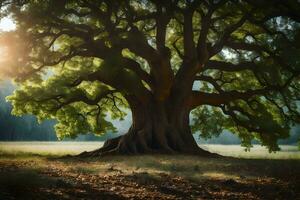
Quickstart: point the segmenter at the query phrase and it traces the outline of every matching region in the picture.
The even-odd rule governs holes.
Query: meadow
[[[84,151],[91,151],[95,149],[100,148],[103,144],[103,142],[0,142],[0,154],[9,155],[19,155],[26,154],[46,156],[53,156],[74,155],[78,154]],[[203,144],[199,146],[209,151],[215,153],[226,156],[230,156],[238,158],[268,159],[300,159],[300,152],[298,147],[294,145],[280,145],[281,150],[277,152],[270,153],[265,147],[258,145],[254,145],[250,151],[245,151],[245,149],[239,145],[232,145],[210,144]]]
[[[86,159],[61,156],[68,155],[73,155],[100,147],[104,143],[98,142],[0,142],[0,199],[300,199],[300,175],[299,171],[300,165],[300,153],[296,146],[282,146],[282,151],[270,154],[264,147],[254,146],[250,152],[245,152],[242,147],[235,145],[201,145],[205,149],[231,157],[213,158],[206,158],[194,156],[176,155],[118,156]]]

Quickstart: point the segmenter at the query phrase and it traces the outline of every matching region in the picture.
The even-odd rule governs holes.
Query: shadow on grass
[[[101,166],[108,165],[108,164],[113,166],[119,170],[140,171],[144,171],[160,173],[161,172],[170,174],[174,174],[195,180],[205,178],[214,178],[253,177],[267,177],[274,178],[300,180],[299,167],[300,169],[300,160],[298,159],[291,160],[283,159],[284,160],[276,159],[255,159],[233,158],[224,157],[222,158],[206,158],[195,156],[191,156],[179,155],[175,156],[161,155],[146,155],[144,156],[115,156],[99,158],[76,158],[72,157],[66,158],[49,158],[49,160],[53,160],[61,162],[67,165],[80,165],[80,163],[84,164],[88,169],[83,166],[79,170],[84,171],[87,173],[97,173],[97,171],[90,168],[89,164]]]
[[[11,155],[7,156],[2,160],[5,165],[0,171],[0,199],[75,199],[79,198],[86,199],[96,199],[102,197],[102,199],[118,199],[122,198],[117,192],[123,188],[127,189],[128,195],[132,195],[132,192],[137,193],[136,188],[141,186],[154,193],[169,195],[173,194],[184,199],[188,199],[189,195],[195,196],[199,196],[205,199],[211,197],[223,199],[255,199],[259,198],[268,199],[273,199],[279,197],[279,199],[294,199],[300,195],[296,188],[300,186],[300,176],[299,172],[300,164],[300,160],[271,160],[255,159],[225,158],[206,158],[194,156],[178,155],[174,156],[160,155],[130,156],[115,156],[99,158],[79,158],[73,157],[65,158],[50,156],[40,155],[36,157],[31,154],[23,154],[16,157]],[[44,162],[39,168],[34,165],[22,164],[25,159],[27,164],[31,160],[35,160],[35,163]],[[51,167],[55,167],[59,173],[51,170]],[[92,177],[97,183],[92,182]],[[111,188],[116,190],[110,191]]]
[[[105,191],[99,191],[90,186],[90,185],[79,183],[73,180],[67,178],[62,175],[49,174],[45,174],[43,170],[39,170],[27,168],[13,168],[11,169],[6,167],[1,169],[0,174],[0,199],[7,200],[14,199],[23,200],[38,200],[45,199],[49,200],[56,199],[73,199],[71,200],[80,199],[123,199],[118,196]]]
[[[0,174],[0,199],[15,199],[13,198],[22,199],[31,199],[34,195],[34,191],[38,189],[39,188],[47,188],[56,187],[59,182],[58,179],[53,178],[40,175],[38,170],[30,169],[8,169],[11,171],[1,171]]]

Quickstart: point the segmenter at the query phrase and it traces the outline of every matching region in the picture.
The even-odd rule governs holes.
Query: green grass
[[[42,156],[60,156],[69,154],[72,155],[78,154],[84,151],[90,151],[99,148],[104,144],[101,142],[0,142],[0,155],[23,156],[37,155]],[[297,146],[290,146],[286,145],[280,146],[282,150],[275,153],[269,153],[266,148],[258,145],[254,145],[250,152],[245,152],[243,147],[236,145],[201,145],[201,147],[210,151],[218,154],[240,158],[265,159],[300,159],[300,152]]]
[[[202,145],[203,148],[212,152],[220,154],[226,156],[230,156],[240,158],[261,159],[300,159],[300,152],[298,146],[286,145],[282,145],[280,146],[281,150],[276,152],[269,153],[269,152],[265,147],[257,145],[253,145],[255,146],[249,150],[251,151],[247,152],[244,149],[244,148],[239,145]]]
[[[17,156],[22,155],[24,156],[29,155],[52,156],[61,156],[70,154],[71,155],[78,154],[84,151],[90,151],[98,148],[102,146],[104,144],[101,142],[0,142],[0,155],[13,155]]]

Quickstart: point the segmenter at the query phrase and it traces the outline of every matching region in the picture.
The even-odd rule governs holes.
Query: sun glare
[[[12,19],[8,17],[5,17],[1,19],[0,22],[0,31],[11,31],[15,29],[16,27],[16,26]]]

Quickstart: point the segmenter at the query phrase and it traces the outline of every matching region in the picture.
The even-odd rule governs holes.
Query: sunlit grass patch
[[[77,165],[72,167],[71,167],[67,170],[73,173],[84,174],[97,174],[101,172],[102,170],[103,172],[103,169],[93,166],[89,165],[81,166],[82,165],[78,166]]]
[[[209,172],[206,172],[202,174],[203,178],[209,178],[221,180],[224,179],[222,180],[227,179],[239,179],[239,176],[232,175],[225,173],[223,173],[216,171],[215,172],[213,171]]]
[[[207,145],[201,145],[201,147],[211,152],[220,154],[226,156],[230,156],[238,158],[242,158],[261,159],[300,159],[300,152],[298,146],[288,145],[282,145],[280,146],[281,150],[277,152],[275,152],[269,153],[269,152],[265,147],[258,145],[253,145],[255,146],[249,150],[251,151],[246,152],[242,146],[238,145],[224,145],[214,144],[211,144]]]
[[[84,151],[90,151],[99,148],[103,145],[103,142],[0,142],[0,155],[5,156],[11,155],[12,156],[25,156],[36,155],[48,157],[51,156],[76,155]],[[263,159],[300,159],[300,152],[297,146],[293,146],[285,145],[281,146],[281,151],[274,153],[269,153],[267,149],[258,145],[254,145],[249,152],[245,152],[243,147],[239,145],[214,145],[211,144],[207,145],[200,145],[201,147],[210,151],[216,153],[226,156],[230,156],[240,158]],[[137,158],[136,162],[141,163],[141,165],[154,164],[156,163],[157,157],[152,159],[151,160],[149,156],[148,159],[144,159],[145,157]],[[173,158],[177,159],[177,156]],[[168,165],[167,163],[164,164]]]
[[[84,151],[90,151],[99,148],[104,144],[100,142],[0,142],[0,154],[5,155],[23,155],[30,155],[53,156],[74,155],[78,154]]]

